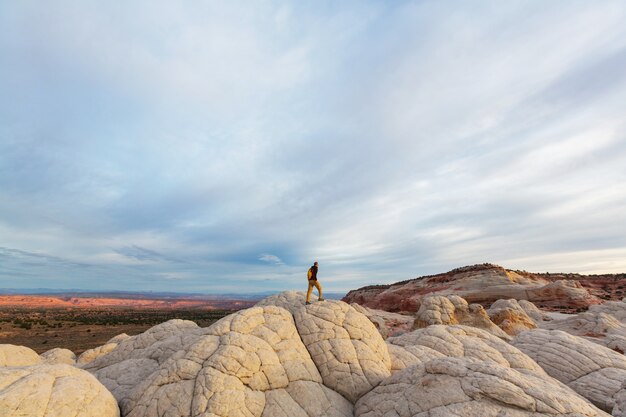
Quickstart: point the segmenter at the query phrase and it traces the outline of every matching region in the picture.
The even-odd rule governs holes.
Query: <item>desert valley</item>
[[[37,344],[35,335],[45,331],[37,321],[23,336],[22,343],[6,343],[11,331],[3,330],[0,342],[0,416],[162,417],[179,416],[333,417],[538,416],[586,417],[626,415],[626,301],[620,300],[626,283],[626,275],[539,274],[509,270],[496,265],[481,264],[387,285],[370,286],[351,291],[341,300],[324,300],[305,305],[303,292],[286,291],[260,300],[231,300],[231,304],[196,304],[198,300],[125,300],[11,296],[2,297],[3,329],[16,311],[42,314],[53,332],[63,331],[55,323],[80,322],[79,315],[93,318],[89,332],[71,324],[52,349]],[[107,340],[89,349],[66,349],[81,339],[91,340],[99,327],[108,328]],[[117,312],[113,323],[99,323],[97,311]],[[126,334],[118,312],[123,311],[127,321],[139,321]],[[176,317],[168,320],[163,306]]]

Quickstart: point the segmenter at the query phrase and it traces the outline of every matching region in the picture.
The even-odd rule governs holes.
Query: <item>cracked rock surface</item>
[[[322,385],[322,378],[298,334],[291,313],[277,306],[253,307],[228,316],[207,328],[187,331],[179,340],[177,349],[158,365],[157,369],[140,382],[121,399],[120,404],[124,415],[129,417],[176,416],[256,416],[352,416],[353,405],[339,394]]]
[[[471,358],[484,361],[492,361],[506,367],[533,372],[539,374],[545,374],[541,367],[525,354],[518,349],[484,330],[468,326],[457,325],[453,326],[435,325],[396,337],[387,339],[387,343],[400,347],[417,358],[421,362],[438,356]]]
[[[316,302],[306,306],[303,292],[285,292],[260,301],[257,306],[274,305],[285,308],[292,313],[299,333],[326,386],[338,392],[353,402],[391,374],[391,361],[385,341],[369,319],[344,302],[332,300]]]
[[[537,329],[521,333],[514,339],[513,344],[537,362],[551,376],[564,383],[602,409],[610,412],[615,406],[617,393],[622,389],[622,384],[626,379],[626,357],[605,347],[561,331]]]
[[[9,366],[24,366],[33,365],[41,363],[41,359],[35,351],[25,346],[18,346],[10,344],[0,344],[0,367]]]
[[[592,417],[609,416],[586,401],[564,385],[546,375],[540,375],[518,371],[489,361],[480,361],[469,358],[439,358],[408,368],[393,375],[360,399],[355,406],[355,417],[436,417],[459,416],[502,417],[536,417],[543,416]]]
[[[0,417],[32,417],[36,416],[51,417],[118,417],[120,413],[116,400],[96,378],[87,372],[66,364],[50,365],[43,365],[16,367],[0,367]]]

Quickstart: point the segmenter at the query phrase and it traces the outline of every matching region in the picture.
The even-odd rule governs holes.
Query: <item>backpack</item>
[[[308,272],[307,273],[307,279],[310,280],[312,276],[312,268],[309,268]]]

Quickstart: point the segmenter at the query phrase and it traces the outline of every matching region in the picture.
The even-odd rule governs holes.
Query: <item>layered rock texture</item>
[[[120,335],[99,348],[84,352],[76,361],[72,352],[57,348],[39,356],[28,348],[0,344],[0,416],[83,417],[93,416],[154,417],[400,417],[490,416],[495,417],[542,416],[593,417],[608,416],[603,409],[621,414],[626,405],[624,356],[588,340],[556,331],[515,328],[515,340],[494,324],[482,306],[470,304],[456,296],[434,296],[425,299],[415,317],[370,309],[330,300],[305,305],[303,292],[286,292],[264,299],[255,306],[230,315],[204,329],[189,321],[170,320],[135,336]],[[548,323],[543,313],[531,304],[500,300],[489,311],[500,325],[513,317],[523,317],[529,323]]]
[[[521,372],[490,361],[481,361],[469,358],[439,358],[406,369],[397,373],[364,396],[357,403],[355,409],[355,417],[420,417],[451,416],[484,417],[561,416],[565,417],[598,416],[608,416],[564,386],[554,382],[550,377]]]
[[[513,344],[537,362],[548,374],[569,386],[581,395],[588,399],[603,410],[612,411],[616,404],[616,396],[622,389],[622,384],[626,379],[626,357],[609,349],[581,338],[573,336],[561,331],[537,329],[521,333],[514,339]]]
[[[622,353],[626,352],[626,301],[610,301],[600,305],[591,306],[588,311],[559,320],[555,320],[540,326],[547,329],[561,330],[571,334],[584,337],[590,340]]]
[[[549,308],[573,311],[601,303],[601,299],[591,293],[583,284],[588,281],[573,279],[558,279],[562,276],[549,274],[533,274],[521,271],[508,270],[496,265],[485,264],[461,268],[442,274],[422,277],[389,285],[379,285],[360,288],[349,292],[343,300],[350,303],[357,303],[367,307],[393,312],[415,312],[419,310],[423,298],[427,295],[457,295],[472,303],[478,303],[488,306],[499,299],[529,300],[542,308]],[[626,277],[622,277],[624,282],[626,285]]]

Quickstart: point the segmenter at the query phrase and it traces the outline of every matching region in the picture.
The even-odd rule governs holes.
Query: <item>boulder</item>
[[[507,300],[501,299],[492,304],[487,313],[490,319],[505,332],[510,335],[515,335],[523,331],[535,328],[537,327],[535,321],[532,319],[515,299],[509,299]]]
[[[550,321],[551,319],[546,313],[541,310],[532,302],[527,300],[522,299],[517,301],[518,304],[524,311],[535,323],[539,323],[545,321]]]
[[[0,367],[11,366],[24,366],[35,365],[41,363],[41,359],[35,351],[25,346],[18,346],[10,344],[0,344]]]
[[[128,417],[197,416],[319,416],[346,417],[353,414],[352,404],[340,395],[322,385],[322,378],[311,358],[297,331],[292,315],[287,310],[274,306],[249,308],[226,317],[209,327],[201,330],[189,330],[179,345],[179,350],[159,365],[157,370],[142,380],[120,403],[124,415]]]
[[[62,364],[52,365],[43,364],[30,366],[0,368],[0,416],[5,417],[19,417],[34,416],[57,417],[119,417],[120,413],[116,400],[97,379],[87,372],[69,365]]]
[[[76,355],[72,351],[68,349],[59,348],[55,348],[42,353],[40,356],[43,362],[47,364],[59,364],[76,365]]]
[[[468,304],[467,301],[460,297],[452,295],[446,296],[429,296],[424,299],[416,315],[413,328],[421,328],[437,324],[451,325],[460,324],[480,328],[485,330],[505,340],[511,339],[506,333],[492,322],[483,307],[478,304]]]
[[[622,382],[626,380],[626,356],[584,339],[561,331],[537,329],[524,332],[516,336],[512,343],[518,348],[536,361],[549,375],[566,384],[600,408],[609,412],[614,408],[616,401],[616,395],[621,389]]]
[[[285,292],[267,298],[258,303],[257,306],[275,305],[285,308],[292,313],[298,332],[320,373],[325,385],[334,390],[353,402],[391,374],[391,362],[385,341],[369,319],[344,302],[331,300],[305,305],[305,294],[296,292]]]
[[[570,389],[544,374],[540,375],[522,372],[491,361],[483,361],[467,358],[440,358],[431,360],[423,364],[413,366],[395,374],[363,396],[355,405],[355,417],[429,417],[442,416],[519,417],[561,416],[566,417],[608,417],[608,415],[587,402]]]
[[[154,372],[172,355],[181,349],[197,340],[202,330],[195,322],[175,319],[157,325],[138,335],[127,338],[118,344],[107,344],[97,349],[108,350],[111,345],[115,345],[108,353],[98,352],[95,359],[89,362],[83,363],[84,358],[79,357],[79,366],[95,375],[121,403],[125,400],[134,387]]]
[[[372,309],[355,303],[350,304],[354,309],[363,314],[373,323],[383,338],[385,339],[390,336],[395,336],[410,331],[416,318],[408,315],[388,312],[383,310]]]
[[[472,327],[459,325],[434,325],[423,329],[419,329],[409,333],[387,339],[387,343],[400,347],[418,359],[414,363],[425,362],[433,358],[444,356],[451,357],[469,358],[497,363],[503,366],[527,372],[531,372],[542,375],[546,374],[541,367],[525,354],[515,347],[490,333],[484,330]],[[393,356],[399,356],[396,351]]]

